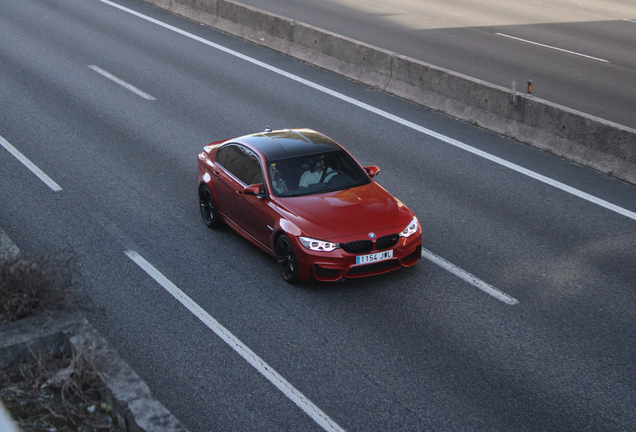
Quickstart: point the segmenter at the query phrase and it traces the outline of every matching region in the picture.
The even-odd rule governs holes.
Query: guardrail
[[[473,78],[351,39],[296,21],[229,0],[144,0],[149,3],[228,33],[265,46],[397,96],[563,157],[621,179],[636,184],[636,130],[525,94]]]

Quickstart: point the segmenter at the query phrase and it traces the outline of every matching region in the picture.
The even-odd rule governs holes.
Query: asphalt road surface
[[[508,88],[515,80],[517,91],[526,92],[528,80],[533,80],[532,95],[636,129],[636,3],[630,0],[563,0],[559,1],[533,0],[514,2],[503,0],[428,0],[372,1],[338,0],[319,1],[305,0],[241,0],[246,4],[303,22],[438,66]]]
[[[191,431],[442,430],[633,430],[636,419],[636,188],[595,172],[370,89],[340,77],[166,13],[137,1],[116,1],[129,11],[100,0],[3,0],[0,11],[0,225],[26,254],[71,259],[75,275],[73,290],[87,318],[149,385],[154,395]],[[377,181],[415,211],[424,229],[425,256],[416,266],[382,276],[336,284],[288,285],[280,279],[275,261],[228,229],[209,231],[200,220],[194,172],[196,156],[208,142],[260,131],[264,128],[309,127],[323,132],[345,146],[364,165],[378,164],[383,170]]]

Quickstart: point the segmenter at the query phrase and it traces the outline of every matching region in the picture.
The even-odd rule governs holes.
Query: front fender
[[[302,235],[301,229],[296,226],[296,225],[289,221],[281,218],[280,223],[280,227],[282,231],[291,236],[293,236],[298,237]]]
[[[299,279],[305,281],[310,280],[311,264],[307,260],[307,255],[304,250],[298,239],[303,233],[295,224],[285,219],[280,219],[279,224],[280,231],[273,238],[277,239],[280,234],[286,234],[290,239],[295,248],[298,262]]]

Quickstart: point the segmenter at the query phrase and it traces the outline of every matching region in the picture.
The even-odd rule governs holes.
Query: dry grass
[[[0,324],[10,322],[33,315],[47,312],[64,306],[68,297],[66,292],[71,281],[70,262],[50,259],[31,260],[20,256],[0,264]]]
[[[73,351],[67,346],[60,346],[48,351],[42,350],[19,363],[0,371],[0,397],[22,430],[35,432],[42,431],[112,432],[119,431],[110,413],[110,407],[101,401],[98,391],[100,386],[99,373],[94,367],[89,354]]]

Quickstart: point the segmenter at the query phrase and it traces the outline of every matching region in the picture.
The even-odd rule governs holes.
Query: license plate
[[[356,257],[356,264],[364,264],[376,262],[385,260],[393,258],[393,250],[389,250],[382,252],[359,256]]]

